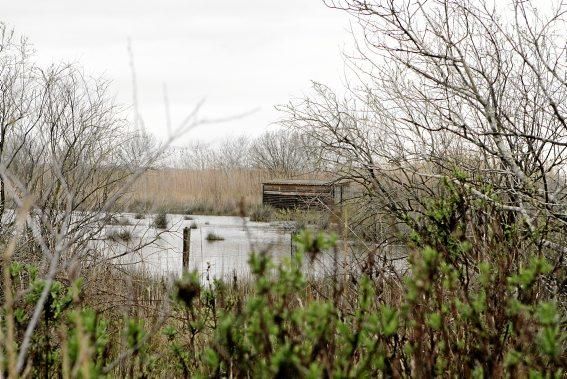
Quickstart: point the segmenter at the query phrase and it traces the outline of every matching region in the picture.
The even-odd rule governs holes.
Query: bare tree
[[[187,168],[191,168],[203,170],[212,166],[215,161],[214,152],[209,144],[199,141],[194,141],[187,147],[184,153],[183,158],[183,166]]]
[[[357,41],[357,54],[348,61],[361,82],[350,88],[350,96],[342,100],[323,85],[315,84],[315,96],[283,108],[288,114],[287,125],[309,133],[310,137],[327,148],[326,160],[333,163],[343,174],[360,183],[372,199],[380,198],[388,213],[406,221],[424,209],[423,199],[435,195],[436,183],[445,178],[465,186],[479,199],[493,201],[495,206],[524,221],[529,230],[539,236],[541,245],[559,253],[555,261],[561,265],[567,246],[557,232],[566,226],[565,150],[567,139],[565,99],[567,95],[566,76],[565,3],[559,3],[548,12],[538,10],[531,1],[513,1],[509,7],[499,7],[489,2],[440,0],[425,2],[413,0],[353,1],[330,1],[329,6],[345,10],[355,16],[363,33]]]
[[[281,130],[269,131],[265,132],[254,140],[250,149],[251,161],[255,167],[266,170],[274,174],[288,176],[314,170],[315,165],[311,155],[305,145],[301,133],[279,129]]]
[[[18,38],[13,31],[4,24],[0,24],[0,164],[9,169],[17,162],[18,158],[22,155],[26,145],[32,143],[33,130],[38,126],[40,113],[36,112],[47,100],[46,88],[40,84],[41,71],[30,62],[31,48],[25,38]],[[4,214],[7,204],[5,181],[0,177],[0,217]],[[28,117],[33,113],[35,117]]]
[[[49,295],[52,284],[56,278],[67,277],[69,272],[87,271],[104,258],[105,252],[93,248],[90,242],[97,239],[115,208],[121,206],[121,202],[134,182],[161,157],[164,151],[173,140],[197,125],[217,121],[199,119],[197,106],[171,134],[162,146],[157,146],[143,134],[130,132],[119,108],[108,94],[108,82],[88,77],[78,67],[71,65],[56,65],[43,69],[32,61],[25,40],[18,40],[3,24],[0,28],[0,212],[3,237],[0,243],[5,248],[2,259],[3,284],[0,293],[8,314],[8,339],[2,339],[1,353],[8,351],[8,375],[14,377],[25,369],[31,340]],[[9,268],[13,260],[36,265],[39,269],[38,278],[42,279],[42,289],[21,337],[16,345],[13,321],[13,308]]]
[[[347,60],[354,77],[344,98],[321,84],[315,83],[312,96],[281,108],[286,114],[284,125],[304,133],[317,145],[324,146],[320,157],[340,175],[355,182],[360,190],[353,202],[357,209],[349,214],[348,223],[374,226],[384,222],[387,226],[368,249],[370,257],[379,256],[382,263],[372,271],[378,292],[395,272],[387,270],[388,250],[381,247],[401,239],[415,270],[424,259],[423,249],[431,248],[453,270],[459,291],[447,297],[444,267],[430,277],[438,282],[434,303],[441,308],[449,307],[456,297],[463,303],[470,302],[472,292],[481,287],[483,266],[503,280],[492,288],[485,313],[497,342],[505,340],[511,320],[509,303],[501,300],[506,297],[533,310],[539,301],[555,301],[564,319],[566,304],[566,204],[567,88],[567,37],[565,33],[567,4],[559,1],[554,7],[537,9],[536,2],[521,0],[506,2],[455,0],[328,1],[330,6],[346,10],[358,21],[356,53]],[[415,365],[414,376],[425,377],[432,374],[433,351],[423,340],[430,340],[418,328],[406,337],[424,363]],[[548,261],[552,267],[532,283],[534,287],[526,292],[509,286],[531,262]],[[496,375],[503,363],[501,356],[492,356],[484,371],[485,375]],[[417,300],[414,313],[427,312],[427,294]],[[448,317],[445,335],[452,335],[454,317]]]
[[[300,133],[286,131],[280,129],[273,131],[268,131],[253,139],[245,135],[227,138],[216,144],[205,143],[201,141],[194,141],[186,147],[172,151],[170,165],[185,168],[202,170],[209,169],[256,169],[268,171],[274,174],[288,176],[314,171],[318,166],[315,158],[322,147],[312,144],[308,146]]]
[[[241,136],[229,137],[223,140],[215,150],[214,155],[214,167],[224,169],[239,168],[248,168],[250,165],[249,153],[250,149],[250,139],[245,135],[239,135]]]
[[[246,166],[248,140],[244,135],[233,140],[229,139],[222,141],[220,145],[216,145],[198,140],[191,141],[187,146],[178,149],[172,153],[173,165],[177,165],[181,168],[189,169],[202,170],[220,168],[237,168],[242,166]]]
[[[114,163],[119,166],[126,168],[132,171],[140,167],[149,167],[153,168],[162,166],[166,157],[165,153],[157,157],[153,154],[160,149],[162,144],[151,134],[144,129],[130,130],[127,126],[123,126],[120,140],[121,144],[113,152]]]

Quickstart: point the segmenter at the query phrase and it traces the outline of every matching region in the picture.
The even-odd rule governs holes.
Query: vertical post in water
[[[191,231],[191,230],[188,226],[183,229],[183,256],[182,260],[183,270],[185,272],[189,270],[190,247]]]
[[[295,232],[293,229],[290,233],[290,256],[293,257],[294,247],[293,243],[293,239],[295,234]]]

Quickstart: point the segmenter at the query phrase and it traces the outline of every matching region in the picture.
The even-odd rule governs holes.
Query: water
[[[167,231],[152,228],[153,217],[149,216],[140,220],[135,219],[133,214],[122,214],[122,218],[127,219],[131,225],[107,225],[100,239],[95,242],[100,251],[104,251],[107,259],[116,264],[144,271],[153,275],[168,276],[179,276],[182,272],[182,237],[184,228],[196,223],[197,229],[191,229],[189,271],[197,270],[203,279],[229,278],[236,274],[240,278],[251,277],[248,263],[250,252],[268,251],[276,264],[292,254],[291,229],[289,224],[254,222],[238,217],[224,216],[209,216],[191,215],[192,220],[185,220],[183,215],[168,215],[168,223],[169,227]],[[306,272],[311,275],[332,275],[335,255],[331,252],[320,254],[313,263],[306,263]],[[131,241],[112,241],[105,236],[120,231],[128,231],[131,235]],[[339,260],[348,266],[359,265],[353,253],[347,255],[338,253]],[[225,239],[220,241],[209,241],[205,238],[210,232]]]
[[[193,215],[191,220],[186,220],[180,215],[168,215],[168,230],[160,230],[152,227],[153,217],[149,216],[141,220],[136,220],[131,213],[122,215],[131,225],[108,225],[97,243],[106,252],[107,258],[116,264],[128,266],[158,275],[180,275],[182,271],[182,237],[184,228],[196,224],[198,229],[191,229],[191,236],[189,270],[196,270],[203,275],[208,274],[212,277],[225,277],[236,272],[239,276],[249,275],[248,260],[251,251],[269,250],[276,262],[285,257],[289,257],[291,252],[291,233],[285,227],[268,223],[250,222],[239,217],[221,216],[207,216]],[[104,238],[112,232],[128,231],[132,237],[130,241],[115,241]],[[209,241],[205,238],[210,232],[225,239],[220,241]]]

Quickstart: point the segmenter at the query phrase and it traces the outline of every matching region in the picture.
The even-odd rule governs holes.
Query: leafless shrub
[[[263,169],[273,174],[280,176],[290,176],[304,173],[314,171],[316,165],[304,145],[304,142],[301,134],[297,132],[290,133],[289,131],[280,129],[280,130],[266,132],[254,140],[250,149],[251,161],[256,168]]]
[[[454,1],[421,2],[412,0],[396,1],[385,0],[372,2],[346,1],[329,1],[330,6],[346,10],[356,17],[363,32],[357,42],[357,51],[348,64],[362,81],[350,84],[350,95],[342,100],[323,84],[314,84],[314,96],[281,108],[288,116],[284,124],[309,135],[316,145],[325,147],[320,157],[335,171],[359,184],[364,194],[364,207],[373,209],[392,219],[391,225],[416,222],[425,207],[424,200],[438,195],[439,182],[447,179],[467,186],[475,198],[489,201],[493,191],[506,201],[494,204],[515,218],[523,219],[531,232],[536,233],[542,246],[559,254],[551,256],[556,264],[562,262],[567,247],[558,235],[565,225],[565,147],[567,143],[565,66],[564,6],[560,4],[550,12],[537,12],[531,1],[513,1],[510,7],[493,7],[484,2]]]
[[[104,80],[87,77],[79,67],[71,65],[53,65],[45,69],[35,64],[31,50],[25,39],[17,39],[12,31],[1,23],[0,28],[0,200],[1,234],[13,241],[2,262],[2,268],[8,268],[13,260],[19,263],[32,263],[38,268],[37,277],[41,286],[17,341],[14,329],[14,312],[9,271],[3,270],[4,278],[2,297],[8,320],[8,339],[0,338],[2,354],[8,349],[7,361],[2,357],[2,372],[5,366],[9,378],[21,375],[28,364],[28,353],[32,339],[56,278],[76,279],[80,272],[87,272],[110,259],[90,244],[100,238],[110,211],[121,207],[130,187],[149,168],[153,167],[173,140],[198,124],[217,121],[199,119],[198,114],[199,104],[170,135],[163,145],[155,145],[149,137],[138,129],[132,131],[121,115],[119,108],[108,94],[108,83]],[[136,246],[121,255],[136,251]],[[126,238],[125,234],[116,237]]]
[[[238,168],[250,168],[250,162],[249,151],[251,142],[247,136],[243,135],[240,136],[227,138],[223,140],[215,150],[215,167],[227,170]]]

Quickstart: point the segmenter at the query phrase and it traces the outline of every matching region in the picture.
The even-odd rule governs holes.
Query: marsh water
[[[222,278],[226,279],[235,276],[242,278],[251,277],[248,262],[251,251],[268,251],[276,265],[293,254],[292,233],[294,227],[293,223],[276,223],[254,222],[238,217],[225,216],[177,215],[168,215],[168,230],[161,230],[153,227],[153,216],[149,215],[141,219],[136,219],[133,214],[119,215],[125,225],[107,225],[103,233],[107,236],[126,231],[131,239],[109,238],[102,238],[96,243],[101,244],[108,257],[113,263],[149,273],[153,275],[170,276],[179,276],[182,272],[183,228],[192,226],[191,232],[189,270],[195,270],[200,274],[202,279]],[[323,275],[331,273],[338,253],[334,251],[320,253],[314,261],[308,264],[307,273],[311,275]],[[345,264],[358,258],[351,252],[341,255],[340,260]],[[212,242],[207,238],[211,233],[221,238]]]

